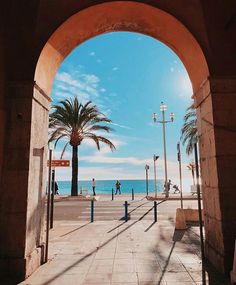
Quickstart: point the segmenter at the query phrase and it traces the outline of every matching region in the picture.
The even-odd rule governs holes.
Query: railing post
[[[157,222],[157,203],[158,202],[154,201],[154,222]]]
[[[94,200],[91,200],[91,220],[89,221],[94,222]]]
[[[134,200],[134,189],[132,187],[132,200]]]
[[[112,187],[112,200],[114,200],[114,189]]]
[[[51,186],[51,199],[50,203],[51,201],[50,216],[50,229],[54,228],[53,227],[54,211],[54,203],[55,187],[55,169],[52,170]]]
[[[51,167],[52,155],[52,151],[50,148],[49,153],[49,161],[48,176],[48,180],[47,197],[47,209],[46,232],[46,239],[45,244],[46,242],[45,251],[45,258],[44,262],[45,264],[48,260],[48,254],[49,238],[50,220],[50,207],[51,189]]]
[[[126,200],[124,205],[125,207],[125,222],[129,221],[128,220],[128,203]]]

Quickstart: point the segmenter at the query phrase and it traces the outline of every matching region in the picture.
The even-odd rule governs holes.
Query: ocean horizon
[[[141,180],[143,179],[137,180],[139,179],[129,180],[128,180],[123,179],[119,180],[121,184],[121,193],[127,194],[132,192],[132,188],[134,191],[134,193],[146,193],[146,179]],[[96,194],[111,194],[112,190],[116,191],[116,180],[96,180]],[[59,191],[60,195],[70,195],[71,189],[71,181],[65,180],[67,181],[62,181],[58,180],[57,183],[58,183]],[[80,189],[87,190],[89,194],[92,194],[92,180],[81,180],[79,181],[78,182],[78,192],[80,193]],[[157,192],[161,193],[164,189],[164,180],[159,180],[158,178],[157,183]],[[148,189],[149,193],[154,193],[155,191],[154,184],[154,180],[150,179],[148,182]],[[172,192],[172,188],[171,186],[171,190]]]

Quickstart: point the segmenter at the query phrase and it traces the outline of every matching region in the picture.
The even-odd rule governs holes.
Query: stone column
[[[44,208],[46,173],[48,120],[48,111],[50,103],[50,99],[37,87],[33,81],[25,82],[13,82],[9,83],[7,92],[8,98],[7,106],[8,110],[6,125],[6,135],[4,153],[3,176],[1,188],[2,192],[0,208],[0,213],[1,217],[0,224],[0,267],[4,273],[13,276],[18,280],[22,280],[29,275],[40,265],[43,252],[44,234],[43,226],[44,222]]]
[[[211,77],[204,82],[199,90],[195,95],[195,103],[197,108],[200,156],[201,172],[203,192],[204,221],[205,225],[205,246],[206,256],[213,265],[219,270],[224,273],[228,273],[232,268],[233,263],[234,243],[236,235],[236,77],[232,78],[227,78]]]

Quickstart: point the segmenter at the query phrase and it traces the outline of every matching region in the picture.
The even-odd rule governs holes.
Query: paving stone
[[[123,281],[123,284],[126,284],[127,280],[128,281],[132,283],[137,283],[138,281],[137,274],[135,273],[113,273],[112,278],[112,282],[118,282],[122,283]]]
[[[143,263],[145,264],[141,263],[138,263],[136,266],[137,272],[143,273],[147,273],[149,272],[151,273],[156,272],[156,273],[161,271],[161,270],[160,266],[156,263],[157,264],[153,264],[147,263],[149,264],[145,263],[147,264]]]
[[[176,282],[192,282],[192,280],[188,273],[186,272],[165,272],[164,277],[167,282],[171,282],[169,281]]]
[[[124,285],[181,285],[201,284],[201,261],[198,255],[200,245],[191,246],[191,241],[196,239],[196,235],[190,230],[181,241],[173,242],[174,224],[170,221],[166,220],[169,216],[165,213],[162,218],[147,231],[145,231],[151,224],[151,220],[131,221],[125,223],[118,221],[96,221],[90,224],[83,223],[76,221],[70,221],[68,226],[65,220],[55,221],[50,243],[49,246],[51,260],[37,271],[21,285],[87,285],[91,284],[96,285],[105,285],[109,284]],[[163,204],[159,209],[160,213],[165,208]]]
[[[134,254],[130,252],[121,252],[117,251],[115,254],[115,259],[132,259],[134,256]]]
[[[89,269],[89,274],[92,273],[96,273],[94,274],[101,273],[112,273],[113,267],[112,265],[105,265],[95,264],[97,265],[92,265]]]
[[[144,272],[138,272],[138,278],[139,282],[148,282],[153,281],[153,282],[155,281],[157,285],[159,283],[157,282],[165,281],[162,272],[151,272],[153,273],[149,272],[150,273]]]
[[[113,273],[131,273],[135,272],[135,265],[131,263],[116,263],[115,261],[113,269]]]
[[[111,280],[112,274],[110,273],[101,273],[103,274],[95,273],[97,274],[93,273],[89,273],[85,278],[84,282],[85,284],[94,283],[107,283],[105,282],[109,283]]]

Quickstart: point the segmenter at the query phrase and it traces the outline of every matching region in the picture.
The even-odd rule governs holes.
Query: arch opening
[[[58,68],[67,55],[76,47],[85,41],[91,38],[108,32],[123,31],[136,32],[150,36],[162,42],[171,48],[181,59],[187,70],[193,87],[193,92],[197,91],[203,81],[207,78],[209,73],[207,63],[201,48],[196,40],[193,36],[182,23],[172,16],[161,10],[148,5],[131,1],[118,1],[116,2],[101,4],[88,8],[73,15],[56,30],[45,45],[41,53],[36,67],[35,78],[36,84],[48,95],[50,95],[54,77]]]

